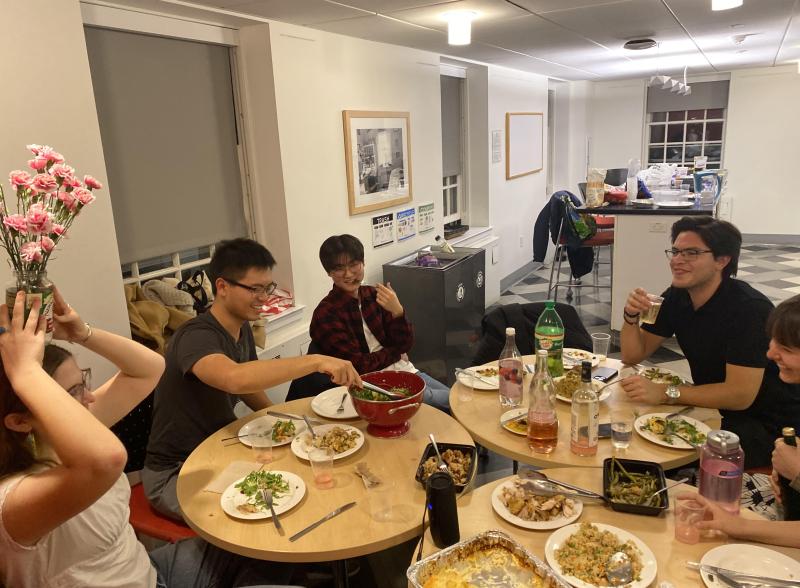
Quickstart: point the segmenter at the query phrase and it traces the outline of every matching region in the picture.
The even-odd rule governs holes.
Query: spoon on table
[[[450,474],[450,471],[447,465],[444,461],[440,452],[437,444],[434,437],[433,433],[429,433],[429,437],[431,440],[434,449],[437,455],[438,459],[438,463],[437,467],[439,470]]]
[[[623,552],[619,551],[612,554],[606,562],[606,577],[611,586],[622,586],[630,583],[633,578],[632,566],[629,556]]]

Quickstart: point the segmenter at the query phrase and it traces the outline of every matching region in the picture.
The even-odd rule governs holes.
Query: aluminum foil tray
[[[497,530],[488,530],[451,546],[423,559],[409,567],[406,573],[409,585],[415,588],[423,588],[424,584],[435,574],[440,571],[452,567],[457,562],[468,557],[478,551],[494,547],[502,547],[514,554],[529,565],[542,580],[543,588],[570,588],[570,586],[561,580],[552,569],[504,532]]]

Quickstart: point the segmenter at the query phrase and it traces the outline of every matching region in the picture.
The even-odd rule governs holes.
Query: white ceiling
[[[276,20],[380,42],[391,43],[572,80],[591,80],[642,77],[657,73],[678,74],[688,65],[690,74],[722,72],[739,68],[777,65],[800,61],[800,0],[744,0],[743,7],[719,12],[711,11],[711,0],[280,0],[120,0],[125,3],[167,12],[202,15],[212,20],[241,24],[251,17]],[[465,47],[448,46],[443,13],[454,10],[473,10],[479,14],[473,25],[472,44]],[[644,51],[623,50],[624,41],[644,37],[654,38],[660,46]],[[739,45],[733,40],[736,35],[748,35]]]

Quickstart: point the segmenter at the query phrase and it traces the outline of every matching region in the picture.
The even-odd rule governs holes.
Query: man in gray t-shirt
[[[263,389],[315,372],[327,373],[337,385],[361,384],[359,376],[349,361],[321,355],[259,361],[249,321],[258,320],[265,300],[275,289],[271,271],[276,261],[263,246],[249,239],[236,239],[218,244],[208,270],[216,297],[208,311],[188,321],[177,330],[170,341],[166,353],[166,368],[155,392],[152,423],[142,477],[145,492],[152,506],[161,513],[178,519],[182,518],[176,495],[177,474],[186,458],[206,437],[235,420],[233,406],[240,399],[255,411],[270,406]]]

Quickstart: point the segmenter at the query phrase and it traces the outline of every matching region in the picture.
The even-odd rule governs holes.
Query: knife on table
[[[774,588],[795,588],[799,585],[797,581],[787,580],[750,574],[706,564],[698,564],[694,562],[687,562],[687,566],[694,569],[698,569],[703,573],[719,576],[723,583],[727,582],[729,585],[740,586],[748,586],[754,583],[765,587]]]
[[[290,543],[295,541],[322,524],[356,505],[356,501],[353,501],[337,508],[329,513],[319,520],[311,524],[289,538]]]

